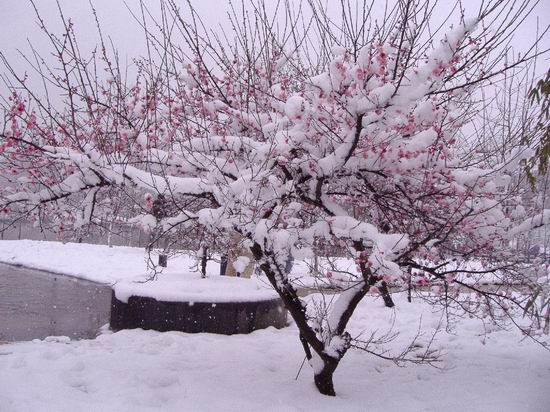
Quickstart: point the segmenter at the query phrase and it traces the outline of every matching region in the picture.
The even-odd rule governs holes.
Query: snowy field
[[[20,240],[1,240],[0,245],[0,262],[25,266],[36,269],[50,271],[110,285],[123,281],[129,281],[143,279],[148,276],[147,263],[148,255],[143,248],[116,246],[112,247],[81,243],[65,243],[50,241]],[[178,255],[170,258],[167,268],[163,269],[163,279],[176,279],[184,274],[188,278],[198,274],[195,260],[188,255]],[[296,287],[333,286],[330,278],[317,279],[310,275],[310,262],[295,260],[290,277]],[[350,259],[340,258],[331,258],[330,262],[325,259],[319,258],[319,264],[324,267],[323,271],[336,269],[345,272],[356,273],[355,263]],[[485,274],[473,276],[468,278],[458,276],[465,283],[499,282],[495,275]],[[219,262],[209,261],[207,267],[207,274],[212,277],[219,275]],[[480,269],[479,264],[473,263],[467,264],[466,269]],[[151,258],[156,264],[158,257],[152,253]]]
[[[64,243],[53,241],[19,240],[0,240],[0,262],[24,266],[36,269],[50,271],[110,285],[125,280],[142,279],[148,276],[147,261],[149,257],[144,248],[98,245],[82,243]],[[197,273],[196,260],[187,255],[176,255],[169,258],[168,267],[163,269],[163,274],[167,276]],[[293,276],[303,278],[308,272],[307,265],[302,262],[295,262],[293,269]],[[219,274],[219,263],[209,260],[206,273],[210,276],[215,276]],[[343,269],[353,269],[353,262],[344,262]],[[151,253],[151,259],[156,263],[158,258],[157,254]]]
[[[381,411],[515,411],[547,412],[550,408],[550,354],[531,341],[520,341],[519,333],[502,331],[484,334],[479,321],[467,320],[457,325],[454,334],[440,334],[434,347],[444,351],[438,369],[425,365],[396,366],[389,362],[360,351],[350,351],[335,374],[337,398],[321,396],[313,386],[311,369],[306,365],[295,381],[303,356],[294,325],[278,331],[272,328],[247,335],[227,336],[134,330],[115,333],[106,332],[93,340],[71,341],[62,338],[0,345],[0,402],[2,412],[55,411]],[[419,351],[424,351],[431,332],[442,318],[418,301],[409,304],[401,297],[397,297],[397,309],[387,310],[379,299],[369,299],[361,305],[351,325],[353,334],[387,329],[395,316],[394,330],[401,333],[390,345],[391,350],[398,351],[417,334],[420,315],[425,335],[419,339]]]
[[[120,246],[110,247],[103,245],[96,245],[81,243],[66,243],[45,241],[23,240],[1,240],[0,245],[0,262],[11,264],[19,264],[32,268],[54,272],[106,284],[113,284],[119,281],[147,277],[147,261],[148,255],[143,248],[125,247]],[[168,275],[189,273],[196,262],[188,257],[180,255],[169,260],[169,266],[162,272]],[[209,265],[207,271],[211,274],[219,273],[218,265]],[[157,256],[152,254],[152,258],[156,262]]]
[[[550,410],[550,353],[531,340],[523,340],[518,330],[504,331],[475,319],[464,319],[450,325],[452,332],[439,331],[433,346],[428,346],[434,331],[445,328],[445,317],[418,299],[408,304],[403,294],[394,295],[396,309],[385,308],[380,298],[369,296],[360,305],[350,324],[351,335],[367,338],[373,333],[398,332],[398,336],[386,346],[390,351],[388,355],[400,353],[420,333],[412,356],[423,353],[428,349],[441,351],[440,361],[435,366],[407,364],[404,368],[360,350],[350,350],[335,374],[336,398],[323,397],[314,387],[311,368],[306,364],[295,381],[304,357],[296,327],[292,325],[281,330],[272,328],[245,335],[228,336],[135,330],[112,333],[106,330],[95,339],[74,341],[61,337],[35,341],[0,345],[0,412],[53,411],[392,411],[521,411],[546,412]],[[146,275],[143,249],[46,242],[18,241],[0,241],[0,261],[54,271],[106,283],[116,283]],[[166,277],[189,275],[193,263],[189,258],[180,257],[170,261]],[[208,269],[213,276],[219,269],[213,265]],[[320,299],[319,294],[306,299]]]

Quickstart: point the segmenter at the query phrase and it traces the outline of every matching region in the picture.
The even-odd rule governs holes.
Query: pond
[[[73,339],[92,338],[96,336],[101,326],[109,322],[111,295],[111,287],[66,276],[3,264],[0,263],[0,341],[17,341],[37,339],[42,339],[49,336],[67,336]]]

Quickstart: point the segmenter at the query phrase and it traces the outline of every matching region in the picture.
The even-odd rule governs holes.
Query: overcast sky
[[[36,49],[43,53],[51,50],[46,39],[37,26],[34,12],[29,0],[0,0],[0,11],[2,18],[0,28],[0,49],[19,72],[29,68],[15,50],[20,49],[29,54],[28,40],[32,43]],[[123,0],[92,0],[99,16],[104,34],[111,36],[122,58],[130,58],[145,54],[143,31],[130,15]],[[59,0],[64,13],[73,20],[81,47],[85,50],[91,50],[96,43],[98,38],[94,26],[89,0]],[[518,51],[523,50],[532,43],[536,34],[537,16],[543,24],[550,24],[550,0],[542,0],[524,25],[516,34],[513,44]],[[226,12],[229,2],[222,0],[190,0],[203,18],[207,26],[215,27],[227,22]],[[46,22],[52,31],[60,34],[61,28],[55,0],[35,0]],[[482,0],[462,0],[468,14],[475,15]],[[447,13],[454,0],[440,0],[438,16],[442,16]],[[135,0],[125,0],[129,8],[139,11],[139,2]],[[145,1],[152,10],[158,10],[158,0]],[[539,64],[543,70],[550,65],[550,61],[547,57],[545,61]],[[546,36],[544,46],[550,49],[550,36]],[[335,0],[329,0],[330,7],[336,7],[339,2]],[[386,2],[380,0],[376,5],[380,11]],[[267,4],[274,4],[275,0],[266,0]],[[0,72],[5,70],[0,66]]]

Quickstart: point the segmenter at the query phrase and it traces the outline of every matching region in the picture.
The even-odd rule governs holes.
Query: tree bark
[[[202,247],[201,264],[201,278],[206,278],[206,272],[208,257],[208,248],[205,246]]]
[[[280,267],[272,267],[267,262],[268,259],[274,261],[273,256],[264,250],[256,241],[252,246],[251,250],[257,262],[262,262],[260,266],[275,290],[279,295],[283,301],[285,306],[295,321],[300,333],[299,337],[307,357],[310,361],[314,350],[315,356],[319,356],[323,364],[322,369],[316,373],[314,371],[314,382],[320,393],[329,396],[335,396],[333,381],[333,375],[343,355],[336,359],[324,354],[324,343],[318,339],[315,332],[308,323],[305,306],[302,303],[292,285],[289,283]],[[278,283],[275,271],[277,269],[279,277],[286,280]],[[358,294],[363,296],[369,288],[365,287]],[[341,326],[345,328],[345,321]]]
[[[395,305],[393,301],[389,292],[389,289],[386,282],[382,281],[380,287],[379,285],[379,290],[384,301],[386,307],[393,308]]]
[[[333,383],[333,375],[340,360],[330,359],[323,359],[324,366],[322,370],[318,373],[314,374],[314,381],[317,388],[321,394],[329,396],[336,396]]]

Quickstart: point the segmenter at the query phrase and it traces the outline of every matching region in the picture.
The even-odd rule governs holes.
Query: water
[[[96,336],[100,327],[109,322],[111,291],[110,287],[96,283],[29,269],[0,264],[0,341],[18,341],[36,339],[42,339],[48,336],[67,336],[72,339],[91,338]]]

